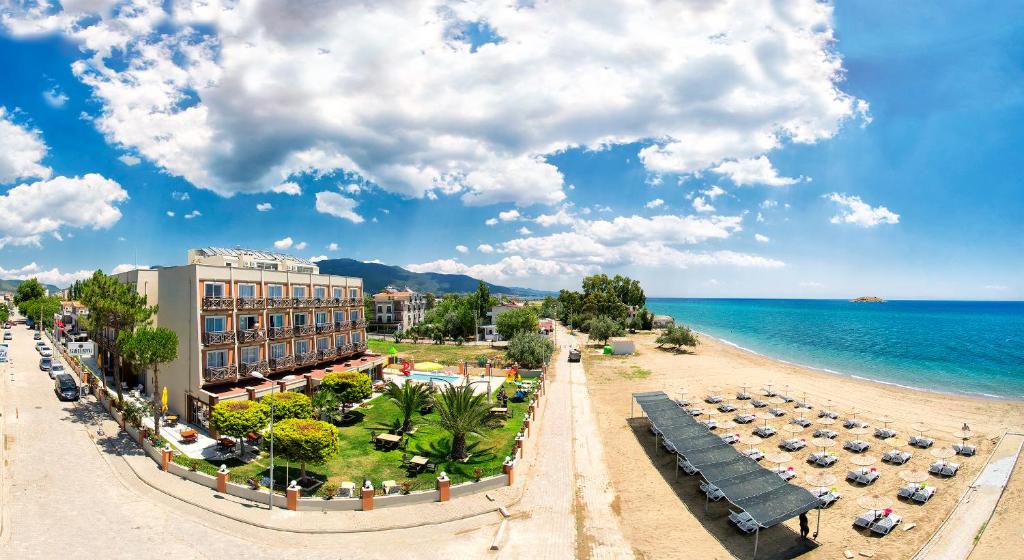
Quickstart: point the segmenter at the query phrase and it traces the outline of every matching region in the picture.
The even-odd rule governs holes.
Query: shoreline
[[[791,361],[754,350],[740,345],[727,339],[696,329],[691,329],[703,339],[711,339],[735,349],[758,357],[789,366],[811,370],[818,372],[850,379],[894,387],[901,389],[933,394],[946,397],[969,398],[987,401],[996,401],[1010,403],[1024,403],[1024,396],[1018,397],[1002,396],[979,392],[967,391],[946,391],[908,385],[890,381],[886,381],[869,377]]]

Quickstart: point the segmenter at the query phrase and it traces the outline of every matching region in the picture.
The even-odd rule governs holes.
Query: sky
[[[544,289],[575,288],[586,273],[626,274],[640,280],[649,296],[843,298],[871,294],[893,299],[1024,299],[1024,195],[1020,169],[1024,147],[1024,5],[1019,3],[849,2],[668,2],[625,0],[602,2],[414,1],[382,3],[78,0],[60,2],[0,0],[0,278],[34,277],[61,287],[92,272],[183,263],[189,247],[222,246],[275,250],[313,259],[345,257],[405,266],[411,270],[466,273],[502,285]]]

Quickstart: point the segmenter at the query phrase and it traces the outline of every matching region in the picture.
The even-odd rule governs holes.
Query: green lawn
[[[395,349],[400,357],[412,359],[417,362],[432,361],[447,365],[456,365],[464,361],[476,362],[479,357],[483,356],[489,359],[503,361],[504,357],[504,351],[486,346],[475,346],[459,345],[452,343],[441,345],[427,342],[415,344],[406,342],[396,343],[390,340],[368,340],[368,346],[370,351],[390,356],[391,347]]]
[[[308,473],[317,477],[337,482],[350,481],[359,485],[364,478],[369,478],[377,488],[383,480],[396,480],[399,484],[408,481],[413,490],[433,489],[436,474],[428,471],[411,477],[401,464],[402,454],[427,456],[438,468],[438,472],[445,471],[455,484],[474,479],[474,470],[479,468],[484,477],[501,473],[504,458],[511,453],[515,436],[521,428],[528,403],[508,401],[514,417],[507,421],[495,419],[481,437],[469,436],[469,446],[472,456],[466,464],[444,460],[450,449],[450,437],[430,421],[436,418],[436,413],[425,415],[417,414],[414,421],[417,429],[407,440],[406,450],[378,451],[371,442],[371,432],[384,433],[398,426],[400,419],[397,406],[384,396],[380,396],[354,411],[360,417],[350,425],[339,427],[342,452],[325,465],[307,467]],[[265,452],[261,458],[247,465],[233,466],[228,462],[233,480],[240,482],[252,477],[262,477],[268,475],[269,457]],[[275,457],[275,486],[285,482],[285,460]],[[298,478],[298,465],[291,464],[290,478]],[[508,385],[505,390],[511,395],[515,393],[514,386]]]

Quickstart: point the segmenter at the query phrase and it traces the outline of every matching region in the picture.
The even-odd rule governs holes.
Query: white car
[[[43,357],[52,357],[53,353],[51,349],[44,347],[42,347],[39,351],[40,355]]]
[[[64,366],[59,362],[54,361],[51,365],[49,372],[49,377],[52,379],[56,377],[56,375],[66,373]]]
[[[41,351],[41,349],[46,348],[46,343],[42,341],[37,341],[35,345],[37,352]]]

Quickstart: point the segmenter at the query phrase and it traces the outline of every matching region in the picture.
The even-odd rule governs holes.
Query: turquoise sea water
[[[1003,398],[1024,399],[1024,302],[892,301],[880,304],[827,300],[681,299],[651,298],[647,306],[656,314],[671,315],[679,323],[746,349],[774,358],[829,371],[897,385],[944,392],[963,393]]]

